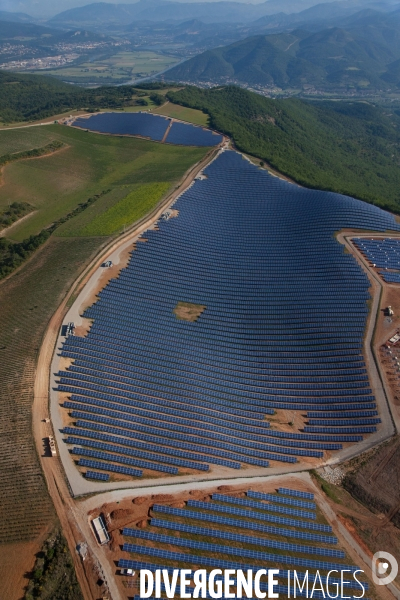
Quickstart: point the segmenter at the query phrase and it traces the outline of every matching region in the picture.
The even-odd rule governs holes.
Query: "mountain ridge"
[[[200,54],[169,70],[166,75],[167,80],[199,84],[236,82],[242,85],[275,85],[282,88],[297,88],[305,85],[326,88],[385,89],[390,85],[400,86],[400,79],[396,75],[398,68],[397,62],[400,58],[400,10],[386,15],[378,14],[379,18],[370,13],[352,19],[353,27],[348,29],[333,27],[315,32],[299,29],[286,33],[252,36],[226,46],[218,47]]]

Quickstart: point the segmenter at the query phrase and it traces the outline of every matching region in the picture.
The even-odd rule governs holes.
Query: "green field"
[[[92,84],[101,85],[127,82],[133,79],[150,76],[160,72],[177,63],[176,57],[150,51],[125,51],[113,55],[105,59],[43,71],[43,70],[32,72],[40,75],[44,74],[59,78],[63,81],[84,84]]]
[[[78,235],[87,236],[112,235],[119,232],[128,224],[135,222],[147,214],[162,198],[170,188],[170,184],[165,182],[144,184],[137,187],[121,200],[109,208],[106,212],[99,214],[89,223],[78,232]]]
[[[208,126],[208,115],[203,112],[199,110],[194,109],[182,106],[169,102],[164,105],[156,108],[152,112],[160,114],[181,120],[193,123],[199,125]]]
[[[13,151],[20,151],[44,146],[54,140],[63,142],[65,147],[49,156],[10,163],[3,168],[3,184],[0,188],[0,211],[13,202],[27,202],[36,209],[27,219],[12,227],[12,240],[21,241],[66,215],[87,199],[106,190],[111,190],[88,209],[72,219],[57,230],[57,235],[75,235],[93,219],[130,194],[138,184],[165,182],[172,187],[182,176],[188,168],[204,156],[208,149],[170,146],[133,138],[98,135],[59,125],[51,125],[40,127],[0,131],[0,155]]]

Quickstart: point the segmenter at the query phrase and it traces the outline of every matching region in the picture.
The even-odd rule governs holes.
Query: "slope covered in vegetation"
[[[170,101],[201,110],[209,114],[212,127],[232,137],[238,149],[266,161],[274,168],[305,186],[351,195],[400,213],[400,120],[395,114],[388,116],[383,109],[364,102],[327,102],[311,103],[295,99],[272,100],[233,86],[205,90],[191,87],[167,94]]]
[[[0,71],[0,121],[7,123],[45,118],[75,108],[82,108],[93,110],[104,108],[116,108],[135,103],[134,98],[138,93],[132,86],[104,87],[93,89],[86,89],[61,82],[48,76],[26,75]]]

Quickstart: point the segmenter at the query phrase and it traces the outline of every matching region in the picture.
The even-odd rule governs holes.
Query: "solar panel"
[[[269,503],[267,504],[247,498],[238,498],[221,494],[213,494],[211,499],[222,502],[227,502],[240,505],[247,506],[260,510],[267,511],[278,512],[291,515],[299,516],[303,518],[316,519],[316,513],[303,510],[294,509],[289,507],[278,504]]]
[[[282,503],[297,506],[304,508],[311,509],[315,510],[316,506],[315,502],[309,502],[301,500],[297,500],[293,498],[288,498],[282,497],[276,494],[263,493],[255,491],[249,490],[246,495],[251,498],[256,498],[262,500],[267,500],[273,502]]]
[[[103,481],[109,481],[109,475],[104,473],[96,472],[88,470],[87,472],[86,470],[85,476],[87,479],[91,479]]]
[[[279,489],[278,487],[278,493],[286,495],[298,497],[303,498],[314,499],[314,495],[313,493],[296,490],[285,488],[280,487]]]
[[[79,466],[81,466],[109,471],[117,473],[131,476],[136,477],[142,477],[142,471],[137,469],[133,469],[119,465],[115,465],[103,462],[92,460],[80,458],[78,462]]]

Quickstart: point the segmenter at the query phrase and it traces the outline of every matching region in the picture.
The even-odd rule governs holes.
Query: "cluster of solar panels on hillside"
[[[222,143],[222,136],[215,134],[210,130],[199,127],[191,124],[173,121],[169,118],[159,115],[143,112],[137,113],[102,113],[90,116],[89,118],[79,118],[74,121],[74,126],[92,131],[117,135],[128,135],[144,137],[156,141],[178,145],[191,146],[214,146]]]
[[[60,373],[59,387],[75,425],[65,430],[74,449],[84,448],[88,458],[99,459],[95,452],[106,452],[109,461],[144,470],[157,470],[160,464],[171,474],[207,470],[212,465],[237,469],[242,464],[266,468],[271,461],[295,462],[305,457],[320,459],[326,451],[340,450],[342,444],[362,440],[363,434],[375,432],[379,421],[362,353],[363,337],[368,313],[369,281],[353,257],[335,239],[334,232],[342,228],[400,229],[391,215],[374,206],[345,196],[299,188],[269,175],[232,151],[225,151],[205,169],[206,178],[197,181],[177,200],[178,218],[159,221],[159,230],[146,232],[147,243],[138,244],[127,267],[100,292],[98,301],[84,312],[94,322],[87,337],[68,336],[60,353],[75,362]],[[195,323],[179,319],[173,312],[179,300],[207,307]],[[302,413],[305,426],[279,431],[265,420],[277,410],[280,422]]]
[[[371,264],[371,265],[380,269],[379,273],[385,282],[389,283],[400,283],[400,239],[392,238],[380,238],[376,239],[354,238],[353,242]]]
[[[186,569],[192,573],[195,567],[223,569],[250,569],[254,572],[271,564],[280,570],[280,577],[287,584],[278,591],[287,596],[288,569],[296,569],[301,582],[305,574],[301,569],[320,570],[321,582],[326,583],[327,572],[334,570],[340,573],[343,569],[353,573],[360,568],[350,564],[344,551],[336,547],[338,542],[330,526],[322,522],[321,515],[317,515],[312,493],[279,487],[278,493],[264,493],[248,491],[246,497],[220,494],[215,494],[208,501],[189,500],[183,509],[161,504],[153,504],[150,522],[146,528],[126,527],[122,530],[125,541],[122,548],[125,553],[134,554],[134,558],[120,558],[118,568],[147,569],[153,572],[157,569],[166,569],[172,575],[171,560],[175,568]],[[273,515],[278,506],[294,500],[313,509],[312,514],[288,518],[288,527],[259,525],[254,514],[260,519]],[[253,501],[257,511],[245,510],[234,518],[222,516],[218,513],[239,500],[244,502],[250,498],[259,498]],[[349,577],[344,584],[343,595],[349,597],[359,584]],[[315,592],[315,598],[323,598],[322,592]],[[263,581],[261,589],[267,591],[267,583]],[[341,580],[333,578],[332,584]],[[298,595],[306,595],[306,589]],[[295,538],[307,541],[298,542]]]

